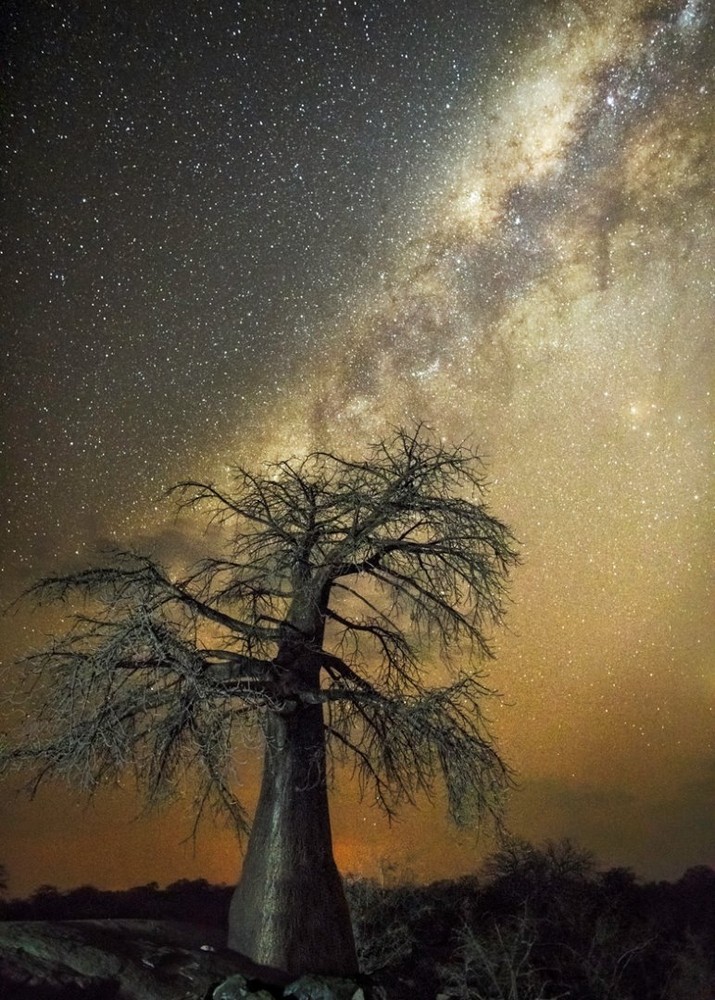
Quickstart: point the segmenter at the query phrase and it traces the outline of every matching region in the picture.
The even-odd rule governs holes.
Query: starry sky
[[[348,451],[421,419],[447,440],[471,439],[488,463],[491,509],[510,524],[522,544],[523,565],[514,573],[507,629],[495,635],[491,682],[505,697],[490,708],[494,733],[520,780],[507,812],[512,832],[531,840],[571,836],[607,865],[629,865],[646,878],[677,878],[689,864],[715,864],[715,639],[711,607],[713,371],[713,8],[704,0],[270,0],[127,3],[9,0],[2,15],[1,178],[3,605],[39,575],[89,564],[106,545],[132,545],[172,562],[201,555],[202,535],[160,499],[165,487],[186,476],[222,480],[232,462],[257,463],[324,447]],[[183,841],[192,824],[179,805],[160,817],[134,819],[138,807],[130,786],[102,795],[88,811],[65,789],[51,787],[30,804],[15,796],[12,781],[1,790],[0,855],[16,894],[44,884],[115,887],[191,876],[233,882],[240,863],[231,834],[208,826],[195,848]],[[373,874],[388,860],[424,879],[473,872],[486,847],[443,821],[439,802],[406,812],[391,827],[344,787],[333,798],[335,848],[341,868]],[[22,611],[0,621],[4,664],[41,643],[59,620]]]

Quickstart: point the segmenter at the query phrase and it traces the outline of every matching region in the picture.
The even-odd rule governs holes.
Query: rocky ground
[[[0,921],[0,996],[5,1000],[112,1000],[204,1000],[211,997],[215,986],[238,971],[249,979],[257,975],[255,967],[223,947],[224,935],[217,929],[170,921],[134,920],[71,920],[67,921]]]

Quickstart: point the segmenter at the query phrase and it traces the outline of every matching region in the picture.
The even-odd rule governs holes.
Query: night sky
[[[713,8],[703,0],[338,0],[122,3],[9,0],[2,16],[1,302],[2,344],[3,605],[38,576],[87,564],[107,545],[131,545],[175,563],[201,555],[202,536],[160,497],[180,477],[224,479],[229,465],[299,455],[314,447],[357,450],[395,426],[423,421],[451,442],[469,438],[488,462],[491,507],[521,539],[524,564],[514,574],[507,630],[495,636],[491,681],[505,696],[489,710],[501,750],[519,775],[507,817],[514,833],[531,840],[572,836],[607,865],[629,865],[643,876],[677,878],[690,864],[715,864],[715,638],[708,582],[712,557],[713,213]],[[193,851],[190,816],[177,808],[158,818],[134,820],[138,806],[130,786],[104,795],[86,812],[73,794],[51,787],[28,805],[8,783],[1,796],[0,854],[16,894],[44,883],[111,887],[188,877],[233,882],[240,860],[231,834],[208,826]],[[487,846],[449,828],[438,805],[406,810],[392,827],[345,788],[333,800],[336,855],[342,868],[374,874],[386,858],[426,879],[473,871]],[[4,662],[42,643],[58,618],[21,611],[1,621]]]

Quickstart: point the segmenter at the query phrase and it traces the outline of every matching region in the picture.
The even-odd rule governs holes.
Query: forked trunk
[[[321,705],[304,705],[289,715],[268,714],[265,757],[260,796],[241,877],[230,906],[228,946],[258,963],[296,975],[307,972],[347,976],[358,971],[350,917],[340,876],[334,863],[326,783],[324,730]]]

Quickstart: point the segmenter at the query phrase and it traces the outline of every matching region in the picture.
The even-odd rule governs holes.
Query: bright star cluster
[[[221,478],[233,461],[261,462],[319,446],[355,451],[394,425],[424,421],[446,439],[471,439],[485,456],[491,480],[490,504],[522,540],[524,564],[515,574],[510,612],[490,677],[506,698],[491,710],[500,745],[520,776],[508,817],[517,834],[530,838],[572,836],[608,862],[671,878],[691,863],[715,863],[712,811],[715,782],[713,624],[707,580],[712,555],[713,215],[713,9],[703,0],[506,0],[324,0],[190,4],[16,3],[3,13],[3,329],[4,569],[6,601],[39,574],[88,562],[101,545],[133,543],[171,559],[201,546],[174,523],[161,491],[183,475]],[[17,808],[3,830],[2,859],[21,884],[88,881],[122,884],[191,873],[231,881],[237,864],[230,839],[210,832],[196,860],[174,843],[175,822],[136,823],[127,856],[101,857],[90,841],[128,807],[109,800],[98,811],[81,864],[57,856],[33,830],[48,800]],[[427,806],[389,829],[342,791],[334,802],[338,860],[349,869],[377,870],[381,856],[397,857],[427,878],[471,869],[474,843],[449,831]],[[43,629],[23,619],[6,622],[5,656],[23,652]],[[51,830],[59,843],[79,820],[70,807]],[[148,842],[161,841],[161,873]]]

